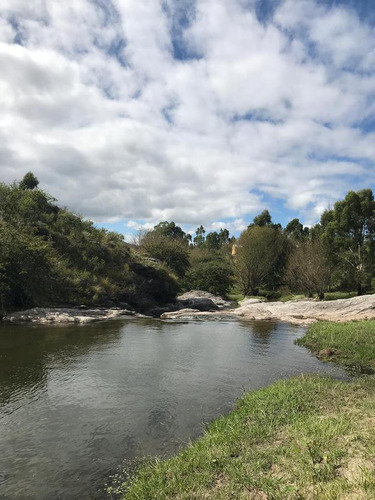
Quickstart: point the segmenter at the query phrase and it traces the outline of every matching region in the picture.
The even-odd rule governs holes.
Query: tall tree
[[[305,238],[309,235],[309,229],[308,227],[304,227],[298,218],[293,218],[287,225],[284,230],[285,234],[290,238],[295,241],[300,241]]]
[[[174,221],[170,222],[166,221],[164,221],[154,226],[154,231],[163,236],[168,237],[175,239],[180,239],[185,240],[189,239],[188,236],[191,236],[185,233],[180,226],[176,225]]]
[[[22,180],[20,181],[19,186],[21,189],[26,190],[31,190],[35,189],[39,185],[39,181],[33,173],[29,171],[30,172],[26,173]]]
[[[196,246],[200,246],[204,244],[205,240],[205,232],[206,232],[203,226],[202,225],[196,229],[196,236],[195,236],[193,241]]]
[[[257,295],[259,287],[266,284],[270,279],[272,282],[272,274],[277,267],[278,262],[282,257],[284,249],[284,238],[281,232],[277,229],[270,227],[253,226],[243,231],[239,238],[235,264],[238,279],[240,283],[242,290],[245,295]]]
[[[272,222],[272,218],[270,212],[266,209],[261,212],[261,213],[254,217],[253,222],[249,224],[248,228],[256,226],[261,227],[269,227],[277,229],[281,229],[281,224],[275,224]]]
[[[363,286],[367,285],[374,271],[375,231],[375,203],[373,194],[371,189],[365,189],[357,192],[349,191],[344,200],[336,202],[333,210],[326,211],[322,214],[321,223],[322,238],[329,250],[332,265],[339,269],[341,274],[356,287],[359,296],[362,292]]]
[[[298,243],[292,251],[290,255],[286,272],[286,278],[292,290],[305,292],[310,296],[315,292],[321,300],[324,298],[324,293],[329,285],[330,271],[326,252],[323,243],[319,238],[312,240],[307,240]]]

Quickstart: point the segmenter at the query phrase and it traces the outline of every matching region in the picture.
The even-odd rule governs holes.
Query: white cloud
[[[78,0],[72,4],[50,0],[32,2],[0,0],[0,172],[3,181],[12,181],[32,169],[45,188],[58,198],[61,203],[97,221],[129,220],[129,231],[151,226],[161,220],[174,220],[181,225],[200,225],[216,230],[224,226],[236,232],[247,226],[247,220],[265,208],[262,194],[273,197],[311,222],[317,221],[321,208],[343,196],[348,189],[374,184],[375,133],[358,125],[364,120],[373,120],[375,72],[375,28],[362,22],[354,11],[337,7],[329,8],[312,0],[285,0],[268,23],[260,23],[249,2],[202,0],[192,10],[190,2],[167,0],[168,9],[158,1],[114,0],[101,4],[86,0]],[[193,58],[177,58],[173,36],[178,26],[178,41]],[[178,25],[177,17],[184,15],[186,26]]]

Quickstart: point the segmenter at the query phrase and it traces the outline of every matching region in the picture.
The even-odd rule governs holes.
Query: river
[[[78,500],[106,498],[103,485],[125,458],[131,464],[135,458],[151,455],[168,456],[202,433],[205,423],[223,413],[229,412],[242,392],[269,385],[273,380],[303,373],[321,373],[339,376],[343,373],[330,365],[321,363],[305,349],[294,345],[294,340],[304,334],[304,328],[276,322],[221,322],[215,321],[175,322],[141,319],[122,319],[80,326],[43,326],[0,324],[0,500]]]

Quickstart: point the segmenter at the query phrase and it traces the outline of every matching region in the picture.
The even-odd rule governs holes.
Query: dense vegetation
[[[20,182],[10,185],[0,184],[0,310],[22,308],[34,305],[87,304],[115,305],[126,301],[141,310],[174,300],[179,290],[201,289],[217,294],[263,295],[269,299],[275,299],[295,293],[323,298],[326,291],[335,292],[348,292],[354,290],[359,294],[373,290],[375,286],[375,202],[371,189],[348,193],[344,200],[336,202],[333,209],[323,212],[320,223],[310,228],[304,227],[298,219],[293,219],[284,228],[272,222],[271,214],[264,209],[238,238],[231,237],[227,229],[207,233],[202,225],[197,228],[195,236],[187,234],[173,222],[163,221],[141,237],[139,246],[132,250],[119,234],[94,227],[93,223],[57,205],[56,200],[39,188],[37,178],[30,171]]]
[[[238,403],[237,407],[230,415],[221,417],[211,423],[203,437],[173,458],[163,461],[155,460],[141,467],[136,477],[129,483],[114,485],[108,490],[126,500],[144,499],[177,500],[204,499],[219,500],[236,499],[253,499],[296,500],[310,498],[325,500],[337,500],[353,498],[369,500],[375,497],[375,435],[373,431],[373,418],[375,407],[375,382],[373,377],[362,377],[349,383],[318,376],[302,376],[283,381],[279,381],[264,389],[246,394]],[[373,354],[373,335],[375,331],[375,321],[361,323],[334,324],[337,333],[343,327],[346,331],[343,342],[345,353],[345,364],[354,364],[366,349]],[[324,339],[324,344],[330,345],[333,338],[325,323],[319,323],[313,326],[311,335]]]
[[[57,206],[54,199],[48,194],[38,188],[38,180],[29,172],[21,182],[10,185],[0,184],[0,309],[5,310],[30,306],[84,304],[116,305],[120,302],[127,302],[140,309],[174,299],[178,289],[177,281],[168,269],[159,264],[145,263],[125,244],[121,235],[94,227],[92,222]]]
[[[236,238],[230,236],[227,229],[221,229],[219,233],[215,231],[207,234],[203,226],[199,226],[194,237],[187,234],[173,222],[162,222],[144,236],[141,246],[145,254],[160,260],[170,267],[180,278],[181,285],[185,288],[199,288],[216,293],[227,294],[232,288],[243,295],[261,295],[273,299],[293,293],[301,293],[323,299],[326,291],[346,292],[354,290],[359,294],[373,291],[375,286],[375,202],[371,189],[365,189],[358,192],[349,192],[344,200],[336,202],[333,209],[324,212],[319,223],[310,228],[303,226],[296,217],[284,227],[274,223],[268,209],[256,216],[251,224]]]

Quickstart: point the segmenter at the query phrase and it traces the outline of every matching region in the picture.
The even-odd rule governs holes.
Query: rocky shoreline
[[[135,316],[134,312],[129,310],[117,308],[106,309],[94,308],[84,308],[34,308],[5,315],[3,318],[3,322],[20,323],[51,324],[67,324],[71,323],[76,324],[84,324],[118,318],[122,316]]]
[[[207,292],[197,291],[191,291],[177,298],[177,302],[146,313],[146,317],[156,317],[166,320],[274,320],[283,321],[295,324],[308,325],[318,321],[330,321],[337,322],[354,320],[375,319],[375,294],[331,301],[320,301],[309,299],[284,302],[272,302],[256,299],[245,299],[239,303],[239,307],[234,308],[232,304]],[[2,321],[14,323],[57,324],[69,323],[82,324],[113,319],[125,316],[145,317],[126,308],[115,308],[107,309],[81,306],[74,308],[35,308],[5,315]]]
[[[276,320],[288,322],[295,324],[308,325],[318,321],[330,321],[337,322],[354,320],[375,319],[375,294],[356,297],[348,299],[340,299],[332,301],[319,301],[311,299],[284,302],[269,302],[256,299],[245,299],[239,303],[239,307],[233,309],[223,308],[220,310],[215,310],[203,312],[193,308],[187,308],[172,312],[168,312],[161,315],[162,319],[177,319],[181,320],[214,318],[215,319],[226,319],[229,317],[246,320]]]

